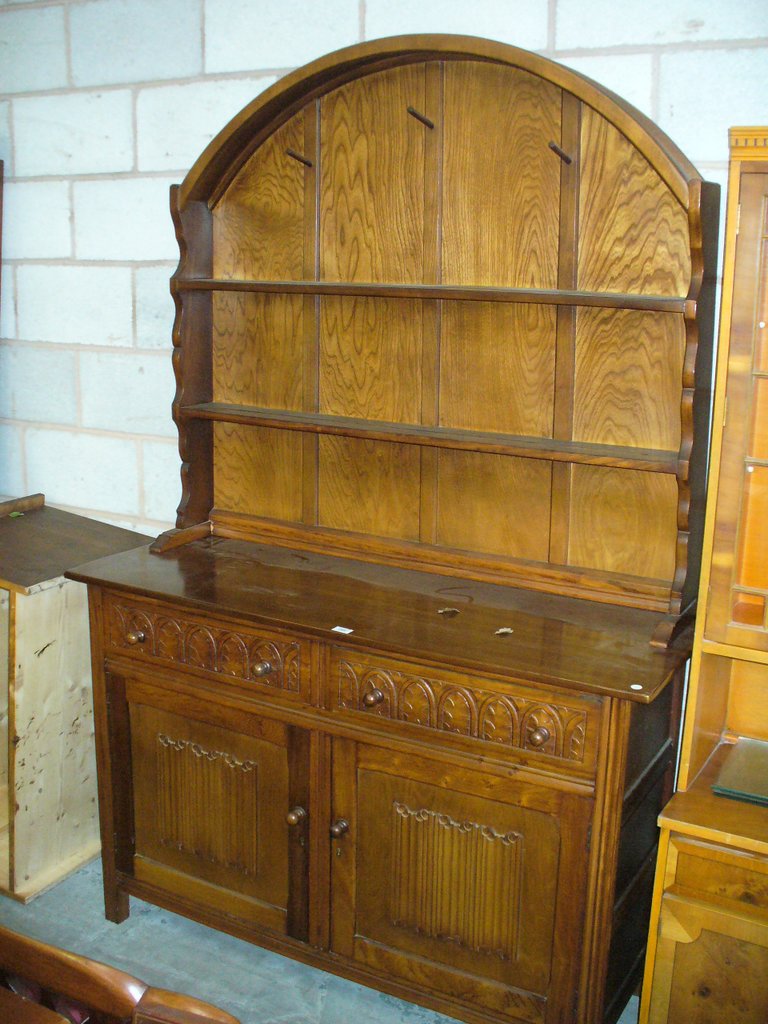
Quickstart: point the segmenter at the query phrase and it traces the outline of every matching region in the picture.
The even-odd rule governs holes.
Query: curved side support
[[[212,400],[211,330],[212,322],[212,294],[203,292],[182,292],[178,285],[181,279],[198,276],[210,276],[212,272],[211,215],[206,203],[194,202],[182,210],[179,203],[180,186],[172,186],[170,196],[172,217],[180,252],[179,264],[171,280],[171,291],[176,309],[173,331],[173,365],[176,381],[176,391],[173,402],[173,417],[179,432],[179,452],[182,464],[181,471],[182,496],[177,512],[176,527],[183,529],[208,520],[213,503],[213,486],[211,470],[213,428],[210,422],[185,419],[184,406]]]

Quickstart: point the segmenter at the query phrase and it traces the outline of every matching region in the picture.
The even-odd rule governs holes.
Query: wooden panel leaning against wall
[[[566,68],[501,43],[461,37],[415,36],[365,43],[322,58],[268,89],[221,132],[171,198],[182,258],[173,279],[175,403],[183,466],[177,528],[138,553],[77,568],[71,575],[90,584],[106,911],[112,921],[125,919],[130,895],[141,896],[284,953],[476,1024],[612,1024],[635,987],[643,955],[659,812],[671,790],[682,678],[690,644],[701,528],[718,193],[648,119]]]
[[[711,461],[700,596],[682,744],[679,791],[660,816],[661,834],[640,1018],[642,1024],[673,1024],[681,1020],[727,1020],[736,1024],[759,1024],[768,1018],[768,566],[766,559],[766,420],[768,408],[768,127],[732,128],[725,255]]]

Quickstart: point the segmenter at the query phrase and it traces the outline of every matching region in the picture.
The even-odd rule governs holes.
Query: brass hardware
[[[289,826],[293,827],[299,824],[308,817],[307,811],[301,806],[296,806],[289,811],[286,816],[286,821]]]
[[[365,693],[363,697],[363,704],[367,707],[373,707],[383,702],[384,700],[384,694],[379,688],[375,688]]]
[[[131,645],[142,644],[146,641],[146,636],[144,632],[136,630],[138,631],[131,631],[127,633],[125,638],[127,643]]]
[[[494,632],[496,636],[504,637],[512,635],[514,632],[513,628],[509,627],[501,627]]]
[[[349,831],[349,823],[346,819],[340,818],[330,827],[330,834],[333,839],[337,839],[340,838]]]
[[[271,674],[276,670],[274,666],[270,661],[266,661],[257,662],[252,671],[252,676],[261,677]]]
[[[447,618],[452,618],[459,614],[459,609],[452,607],[446,607],[438,609],[438,614]]]
[[[531,745],[535,747],[542,747],[550,738],[550,732],[546,727],[540,726],[529,733],[528,738]]]

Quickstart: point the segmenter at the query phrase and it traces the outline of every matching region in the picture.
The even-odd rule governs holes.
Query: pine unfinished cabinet
[[[702,611],[696,629],[682,748],[679,790],[661,815],[661,839],[641,1012],[641,1024],[675,1024],[679,1021],[761,1024],[768,1019],[768,805],[753,802],[768,778],[768,412],[768,127],[732,128],[725,257],[708,509],[701,586]],[[749,745],[754,767],[732,768]],[[716,794],[711,787],[723,783],[742,800]]]
[[[182,258],[172,283],[182,490],[177,527],[145,549],[78,568],[73,575],[89,584],[97,700],[100,797],[107,915],[122,921],[133,894],[301,959],[472,1022],[587,1023],[615,1020],[635,985],[644,947],[659,811],[670,792],[682,675],[697,583],[707,416],[717,193],[651,123],[594,84],[539,57],[492,42],[458,37],[407,37],[351,47],[289,75],[239,114],[210,145],[171,199]]]
[[[99,853],[99,834],[87,598],[85,586],[64,579],[63,572],[70,563],[109,554],[146,542],[147,537],[45,506],[43,494],[0,502],[0,890],[25,902]]]

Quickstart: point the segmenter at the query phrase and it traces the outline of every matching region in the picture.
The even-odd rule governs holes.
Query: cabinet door
[[[139,882],[151,884],[204,910],[231,915],[250,925],[299,938],[306,938],[307,733],[225,704],[154,685],[149,681],[129,678],[124,683],[123,724],[133,772],[114,773],[126,787],[131,776],[134,842],[129,870]],[[300,810],[292,827],[286,815],[297,806]],[[119,694],[123,681],[110,680]]]
[[[662,901],[649,1021],[653,1024],[723,1024],[764,1024],[768,1017],[768,920],[745,905],[743,910],[732,907],[709,906],[706,902],[686,899],[667,893]]]
[[[334,749],[332,852],[332,948],[367,968],[443,996],[459,998],[514,1021],[559,1021],[557,1006],[573,1009],[575,979],[568,977],[579,957],[562,943],[579,946],[584,885],[577,849],[584,860],[587,802],[545,788],[363,744],[337,740]]]

